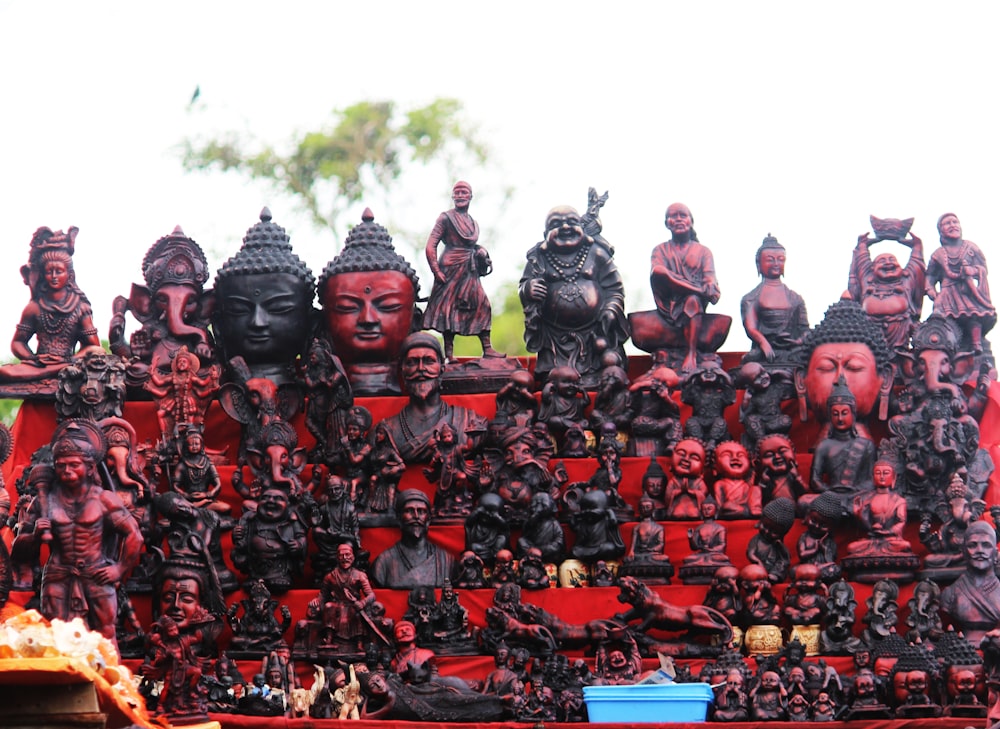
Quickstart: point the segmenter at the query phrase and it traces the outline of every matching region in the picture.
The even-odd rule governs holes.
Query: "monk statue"
[[[543,383],[552,369],[558,366],[568,366],[579,371],[585,388],[596,386],[600,371],[603,351],[614,351],[625,362],[623,344],[629,333],[624,311],[624,285],[614,261],[611,249],[585,233],[580,214],[570,206],[559,206],[550,210],[546,217],[544,239],[529,250],[518,290],[525,314],[525,339],[528,350],[538,354],[534,376]]]
[[[434,280],[423,322],[425,328],[443,333],[445,358],[449,363],[454,361],[454,340],[456,334],[479,336],[485,357],[504,357],[493,349],[490,338],[492,319],[490,302],[479,280],[492,271],[492,263],[487,250],[478,244],[479,225],[467,212],[473,196],[470,184],[461,180],[453,186],[454,209],[440,214],[427,241],[425,252]],[[440,243],[444,243],[444,251],[439,259],[437,253]]]
[[[855,581],[874,583],[881,579],[892,579],[899,583],[913,579],[914,572],[920,565],[920,560],[914,553],[909,541],[903,535],[907,517],[907,506],[906,499],[894,491],[896,479],[895,469],[889,461],[879,460],[873,466],[873,480],[874,490],[861,493],[855,496],[853,502],[853,513],[859,524],[867,533],[868,537],[850,542],[847,547],[847,557],[841,562]]]
[[[757,273],[762,277],[761,283],[741,299],[741,315],[745,330],[752,343],[750,350],[744,358],[744,362],[788,362],[794,349],[801,343],[809,328],[805,304],[801,296],[787,287],[781,280],[784,273],[786,256],[785,248],[770,233],[764,239],[756,254]]]
[[[926,265],[924,259],[921,239],[908,233],[912,218],[905,221],[883,220],[872,216],[871,221],[876,233],[875,240],[866,232],[859,237],[854,251],[848,283],[848,295],[863,306],[864,312],[882,326],[889,347],[906,348],[914,327],[920,318],[923,301]],[[885,240],[895,241],[911,249],[906,268],[901,267],[896,257],[890,253],[884,253],[872,258],[869,246]]]
[[[819,443],[814,452],[810,482],[813,491],[818,493],[829,491],[836,493],[841,499],[845,516],[850,511],[854,496],[872,489],[871,475],[875,460],[876,450],[873,442],[859,433],[855,426],[856,399],[842,376],[828,398],[827,405],[832,428],[828,436]]]
[[[78,228],[72,226],[67,233],[43,227],[34,232],[30,246],[29,262],[21,268],[22,278],[31,291],[31,299],[23,311],[11,343],[11,351],[22,362],[0,366],[0,382],[27,382],[52,377],[74,358],[81,358],[92,352],[104,353],[93,321],[90,303],[76,283],[72,260]],[[28,345],[34,336],[37,346],[34,351]],[[81,349],[75,352],[76,344],[81,344]]]
[[[936,249],[931,256],[926,279],[926,294],[934,303],[933,311],[956,321],[963,332],[961,349],[979,354],[989,350],[984,335],[991,330],[997,320],[996,310],[991,301],[987,277],[987,266],[985,256],[976,244],[962,238],[962,229],[958,217],[952,213],[946,213],[939,218],[937,226],[940,237],[940,248]]]
[[[693,216],[685,204],[673,203],[667,209],[665,222],[672,239],[656,246],[652,251],[650,280],[656,307],[656,312],[638,312],[630,315],[633,331],[633,340],[638,347],[647,351],[665,350],[681,352],[682,359],[676,362],[672,359],[666,364],[685,373],[698,367],[698,352],[715,352],[728,334],[731,317],[706,314],[707,305],[718,303],[720,292],[711,251],[700,243],[693,227]]]

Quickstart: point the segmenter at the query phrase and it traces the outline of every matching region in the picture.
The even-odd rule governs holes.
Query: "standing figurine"
[[[447,362],[454,362],[454,339],[456,334],[477,336],[481,339],[484,357],[499,358],[505,356],[493,349],[490,339],[492,317],[490,303],[479,279],[492,272],[492,263],[487,250],[478,244],[479,225],[467,212],[473,196],[470,184],[461,180],[453,186],[454,208],[440,214],[427,241],[425,252],[434,280],[423,322],[424,327],[441,332],[444,337],[444,351]],[[440,259],[436,256],[438,248],[443,241],[445,247]]]
[[[398,485],[407,467],[384,423],[379,423],[374,429],[374,440],[369,458],[370,475],[369,498],[368,508],[371,512],[383,514],[390,510],[394,502]]]
[[[756,254],[756,265],[763,282],[741,299],[741,316],[746,333],[752,342],[750,351],[744,358],[744,362],[789,362],[794,350],[802,341],[809,328],[805,304],[801,296],[787,287],[781,280],[784,274],[786,254],[784,247],[769,233],[764,239]]]
[[[423,468],[423,473],[429,482],[435,484],[434,516],[438,518],[465,517],[471,511],[468,467],[466,461],[466,449],[458,445],[455,431],[449,423],[442,421],[435,431],[433,442],[433,455],[427,468]],[[503,501],[497,497],[501,505]]]
[[[848,283],[848,292],[851,298],[860,303],[868,315],[882,326],[889,346],[898,349],[905,349],[915,324],[919,321],[923,302],[926,267],[921,239],[908,233],[914,219],[901,220],[881,219],[871,216],[870,220],[877,237],[873,240],[867,232],[859,236],[853,256]],[[910,248],[911,252],[905,269],[901,267],[896,257],[890,253],[883,253],[872,259],[869,246],[885,240],[892,240]]]
[[[340,458],[342,462],[344,475],[349,485],[350,499],[360,511],[366,510],[368,502],[368,461],[372,448],[368,436],[373,417],[365,407],[355,406],[348,411],[345,434],[341,439]]]
[[[101,428],[91,421],[71,420],[57,426],[52,439],[53,481],[41,485],[12,545],[12,557],[24,560],[37,559],[42,545],[47,545],[49,555],[41,576],[41,611],[48,619],[57,618],[66,621],[79,616],[92,629],[114,642],[118,610],[117,587],[139,560],[143,541],[137,524],[117,494],[103,487],[97,466],[104,463],[106,444]]]
[[[937,225],[941,246],[932,253],[926,276],[926,295],[934,302],[933,311],[956,321],[962,331],[962,350],[982,354],[988,345],[983,336],[991,330],[997,320],[997,314],[990,297],[985,256],[976,244],[962,238],[962,229],[958,217],[952,213],[946,213],[939,218]]]
[[[175,443],[180,437],[181,431],[189,425],[201,426],[209,404],[218,390],[221,371],[218,365],[212,364],[203,374],[199,357],[182,345],[174,354],[169,366],[169,374],[161,374],[161,361],[154,358],[149,369],[149,376],[144,388],[153,395],[157,405],[157,415],[163,443]]]
[[[29,262],[21,268],[22,276],[31,293],[31,299],[23,311],[12,340],[11,351],[22,362],[0,366],[0,382],[19,382],[37,380],[52,376],[75,357],[82,357],[91,352],[103,352],[93,320],[90,303],[76,283],[72,260],[78,228],[72,226],[66,234],[43,226],[35,232],[31,240]],[[32,350],[28,345],[33,336],[36,340],[36,351]],[[81,350],[73,352],[79,342]]]
[[[562,206],[550,209],[545,222],[545,238],[527,253],[527,262],[519,286],[519,293],[525,312],[525,340],[528,350],[538,353],[535,372],[537,381],[544,382],[553,368],[567,365],[581,374],[584,386],[596,385],[603,350],[616,351],[625,362],[623,344],[629,333],[624,311],[624,285],[609,248],[587,235],[580,215],[573,207]]]

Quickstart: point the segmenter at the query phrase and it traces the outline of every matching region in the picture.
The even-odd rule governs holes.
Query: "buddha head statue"
[[[218,269],[215,283],[216,299],[213,326],[226,361],[238,356],[243,358],[254,377],[269,377],[280,384],[291,380],[293,362],[305,349],[312,331],[315,282],[311,270],[293,253],[286,230],[273,222],[270,210],[265,207],[260,214],[260,221],[247,230],[241,249]]]
[[[329,335],[335,351],[345,365],[355,394],[375,394],[399,391],[395,380],[395,366],[404,340],[412,329],[419,283],[416,273],[409,263],[395,251],[389,231],[375,222],[371,209],[365,209],[360,223],[350,231],[342,251],[325,268],[319,280],[319,294]]]
[[[843,377],[847,387],[854,396],[856,417],[860,424],[865,422],[878,402],[880,420],[887,417],[888,394],[893,382],[892,355],[881,327],[867,315],[858,303],[842,299],[828,308],[822,321],[807,334],[802,346],[799,367],[795,376],[796,388],[800,402],[800,417],[806,419],[806,403],[821,420],[826,420],[828,400],[838,381]]]

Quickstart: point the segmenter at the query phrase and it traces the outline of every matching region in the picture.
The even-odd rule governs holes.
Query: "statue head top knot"
[[[246,362],[255,377],[269,377],[280,383],[288,381],[294,360],[303,352],[312,333],[315,282],[312,272],[293,251],[285,229],[273,222],[270,210],[266,207],[260,212],[260,220],[247,230],[241,249],[224,263],[216,275],[216,306],[213,318],[213,324],[227,360],[240,356]]]
[[[392,378],[393,365],[399,357],[401,345],[413,326],[419,289],[419,280],[413,267],[395,251],[389,231],[375,222],[371,210],[366,208],[361,223],[351,230],[340,253],[324,269],[319,280],[319,294],[329,335],[335,351],[347,368],[355,394],[374,394],[397,390]]]

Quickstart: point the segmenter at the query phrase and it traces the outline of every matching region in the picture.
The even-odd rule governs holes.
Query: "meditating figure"
[[[784,273],[786,254],[785,248],[769,233],[756,253],[756,263],[758,274],[762,276],[762,282],[741,299],[741,315],[745,330],[752,343],[750,350],[744,358],[745,362],[753,361],[762,362],[788,361],[793,351],[802,341],[809,328],[805,304],[801,296],[787,287],[781,280]]]
[[[491,346],[490,333],[492,319],[490,303],[480,281],[481,277],[492,272],[492,263],[487,250],[478,244],[479,227],[468,211],[473,195],[470,184],[461,180],[453,186],[454,209],[440,214],[427,241],[425,253],[434,281],[423,321],[423,327],[441,332],[444,338],[444,354],[448,362],[454,362],[454,339],[456,334],[477,336],[481,339],[484,357],[504,357]],[[436,250],[444,242],[444,251],[439,259]]]
[[[830,491],[838,495],[842,502],[845,514],[849,513],[854,496],[872,490],[871,476],[876,454],[874,442],[860,434],[855,426],[856,399],[842,376],[828,398],[827,405],[831,427],[829,435],[819,443],[814,454],[810,481],[812,489],[818,493]]]
[[[732,566],[726,553],[728,536],[726,527],[716,520],[717,506],[715,499],[710,496],[701,503],[702,524],[687,530],[688,543],[692,553],[685,557],[680,569],[680,576],[685,584],[709,584],[720,567]]]
[[[90,303],[76,283],[72,259],[78,228],[72,226],[66,234],[42,226],[32,237],[28,264],[21,268],[22,276],[31,293],[31,300],[23,311],[11,343],[11,351],[21,362],[0,367],[0,381],[30,381],[52,376],[75,357],[80,358],[91,352],[104,352],[93,321]],[[37,340],[34,352],[28,345],[33,336]],[[74,351],[78,342],[82,349]]]
[[[902,536],[907,517],[907,507],[905,498],[894,492],[896,476],[894,467],[889,461],[879,460],[874,464],[873,475],[874,490],[854,496],[853,512],[860,525],[868,534],[867,538],[848,543],[848,555],[853,557],[869,555],[876,556],[897,553],[913,554],[910,542]]]

